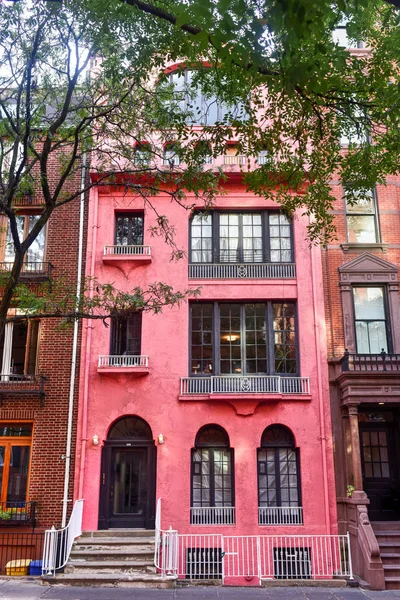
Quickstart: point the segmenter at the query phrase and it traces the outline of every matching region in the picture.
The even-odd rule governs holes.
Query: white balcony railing
[[[303,377],[260,376],[211,376],[209,377],[189,377],[181,378],[180,395],[191,394],[248,393],[267,394],[310,394],[309,377]]]
[[[189,264],[189,278],[200,279],[287,279],[296,277],[296,269],[294,263],[247,263],[215,264],[195,264]]]
[[[104,247],[104,256],[114,256],[112,255],[121,256],[151,256],[151,246],[139,245],[108,245]]]
[[[258,507],[258,521],[259,525],[303,525],[303,511],[302,507]]]
[[[245,163],[246,157],[243,155],[224,155],[224,165],[244,165]]]
[[[193,525],[235,525],[235,507],[190,507],[190,523]]]
[[[148,367],[148,356],[142,355],[99,355],[98,367]]]

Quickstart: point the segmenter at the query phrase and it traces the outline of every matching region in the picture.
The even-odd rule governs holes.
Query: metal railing
[[[253,577],[259,579],[281,579],[285,580],[296,579],[331,579],[335,577],[346,577],[353,578],[348,535],[328,535],[260,536],[225,536],[216,534],[178,535],[177,566],[173,571],[180,577],[191,579],[221,579],[223,583],[234,578]]]
[[[98,362],[98,367],[148,367],[148,356],[142,355],[100,355]]]
[[[65,566],[68,561],[74,540],[82,534],[82,527],[83,499],[76,501],[73,508],[68,524],[63,528],[58,530],[54,528],[45,531],[44,544],[42,562],[42,575],[55,575],[56,570],[60,569]]]
[[[303,507],[258,507],[258,521],[259,525],[303,525]]]
[[[190,523],[193,525],[235,525],[235,507],[190,507]]]
[[[258,376],[210,376],[208,377],[185,377],[180,379],[180,394],[211,394],[228,393],[285,394],[310,394],[309,378],[305,377]]]
[[[243,155],[224,155],[223,157],[224,161],[224,165],[244,165],[247,158]]]
[[[296,277],[296,268],[294,263],[263,263],[259,263],[205,264],[189,264],[189,278],[200,279],[287,279]]]
[[[24,575],[41,575],[40,562],[43,553],[45,534],[44,532],[33,533],[29,532],[20,532],[16,533],[8,532],[6,533],[0,532],[0,574],[9,576]],[[35,570],[30,569],[30,565],[35,560]]]
[[[21,279],[36,279],[45,278],[43,279],[51,278],[53,265],[49,262],[26,261],[28,262],[24,262],[20,275]],[[5,273],[11,273],[13,266],[13,262],[0,262],[0,274]]]
[[[155,527],[155,541],[154,564],[159,573],[166,577],[177,578],[178,553],[178,532],[170,527],[170,530],[161,530],[161,499],[158,499],[156,508]]]
[[[20,375],[9,373],[0,374],[0,396],[5,395],[37,395],[41,397],[43,402],[45,391],[44,387],[45,377],[40,375],[39,376],[31,375]]]
[[[363,371],[361,372],[370,371],[400,371],[400,354],[391,354],[387,353],[382,349],[381,353],[377,354],[367,354],[351,353],[346,349],[345,353],[340,362],[342,371]]]
[[[104,256],[110,256],[114,255],[121,256],[151,256],[151,246],[139,245],[105,245],[104,248]]]
[[[0,527],[9,526],[14,526],[18,525],[23,526],[31,525],[35,528],[36,520],[36,514],[37,502],[32,501],[28,502],[22,501],[4,501],[0,503]]]

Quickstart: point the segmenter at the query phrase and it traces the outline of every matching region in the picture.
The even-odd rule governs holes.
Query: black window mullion
[[[275,456],[275,466],[276,488],[276,506],[278,507],[282,506],[281,499],[281,491],[280,470],[279,449],[280,448],[274,448]]]
[[[246,305],[242,303],[240,314],[240,325],[241,347],[241,375],[245,375],[247,371],[246,366],[246,313],[245,311]]]
[[[214,353],[214,369],[215,375],[220,375],[221,370],[220,369],[220,362],[221,358],[220,347],[220,318],[219,303],[215,301],[214,306],[214,316],[213,339],[215,352]]]
[[[209,483],[210,487],[209,492],[209,503],[210,507],[215,507],[215,480],[214,457],[214,448],[210,448],[209,451],[209,468],[210,472],[209,479]]]
[[[220,235],[220,224],[219,213],[214,213],[215,217],[212,222],[213,240],[212,244],[213,258],[213,263],[220,263],[220,239],[219,241]]]
[[[270,246],[269,223],[269,213],[264,210],[262,219],[263,233],[263,261],[269,264],[270,260]]]
[[[266,305],[266,327],[267,361],[267,372],[270,376],[275,374],[274,347],[274,335],[273,326],[272,305],[269,301]]]
[[[244,261],[244,251],[243,230],[243,214],[238,214],[238,233],[239,237],[238,242],[238,261],[236,262],[243,263]]]

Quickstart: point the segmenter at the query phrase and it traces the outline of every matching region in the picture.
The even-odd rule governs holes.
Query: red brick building
[[[370,195],[352,206],[346,201],[346,190],[333,181],[333,188],[337,199],[334,208],[337,239],[332,241],[323,253],[323,259],[329,366],[339,524],[341,531],[350,531],[352,537],[354,571],[376,587],[398,587],[400,583],[400,571],[397,565],[400,554],[400,538],[397,531],[400,517],[400,463],[399,459],[400,393],[400,312],[398,268],[400,257],[400,178],[390,177],[386,186],[378,186]]]

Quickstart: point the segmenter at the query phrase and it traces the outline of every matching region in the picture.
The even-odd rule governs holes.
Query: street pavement
[[[400,590],[379,592],[354,588],[321,588],[299,587],[258,588],[208,587],[188,587],[165,590],[129,588],[100,588],[88,587],[82,588],[66,586],[61,586],[48,587],[36,582],[28,582],[21,580],[11,580],[1,579],[0,584],[0,600],[7,600],[167,600],[391,600],[400,599]]]

